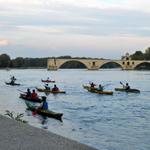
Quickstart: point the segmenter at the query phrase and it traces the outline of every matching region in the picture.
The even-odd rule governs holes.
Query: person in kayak
[[[127,85],[123,85],[123,87],[125,90],[129,90],[130,88],[130,87],[128,83],[125,84]]]
[[[46,100],[46,97],[44,96],[42,96],[42,101],[43,101],[42,105],[38,107],[38,109],[47,110],[48,110],[48,104]],[[40,122],[43,124],[45,124],[47,119],[47,116],[42,115],[43,120]]]
[[[90,82],[90,87],[94,89],[96,85],[92,82],[91,84]]]
[[[29,88],[28,88],[26,93],[26,97],[31,97],[31,92]]]
[[[59,89],[56,85],[55,83],[54,86],[52,89],[53,92],[59,91]]]
[[[31,95],[31,99],[38,99],[38,95],[35,91],[34,88]]]
[[[50,88],[48,84],[44,84],[46,85],[44,86],[46,90],[50,90]]]
[[[16,79],[13,75],[10,79],[12,81],[9,83],[14,84]]]
[[[99,83],[98,91],[103,91],[104,87],[100,84]]]
[[[41,107],[39,108],[41,109],[48,110],[48,104],[46,100],[46,97],[44,96],[42,96],[42,100],[43,102]]]
[[[124,89],[129,90],[130,88],[130,87],[128,83],[126,83],[126,88]]]

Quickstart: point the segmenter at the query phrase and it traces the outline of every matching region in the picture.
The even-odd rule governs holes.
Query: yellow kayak
[[[35,88],[38,90],[36,91],[48,93],[59,94],[60,93],[65,94],[67,92],[63,91],[59,91],[61,90],[57,91],[54,91],[46,89],[39,88]]]
[[[86,89],[90,92],[100,94],[113,95],[113,92],[111,91],[100,91],[96,88],[92,88],[89,86],[82,85],[84,86],[82,87]]]

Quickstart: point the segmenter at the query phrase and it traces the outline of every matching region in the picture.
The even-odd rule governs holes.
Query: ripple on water
[[[148,72],[140,71],[142,72],[134,71],[106,70],[93,71],[77,70],[70,70],[48,71],[45,69],[31,69],[27,70],[12,70],[8,72],[0,69],[0,82],[1,80],[0,91],[1,98],[0,105],[0,111],[3,115],[6,109],[20,113],[25,113],[25,118],[32,125],[41,128],[41,122],[38,117],[28,116],[25,112],[26,108],[24,101],[18,99],[19,93],[18,89],[25,92],[27,87],[33,88],[38,87],[42,87],[41,78],[47,78],[48,76],[57,81],[56,83],[59,87],[67,92],[67,94],[59,95],[61,94],[55,95],[51,94],[47,95],[47,99],[50,109],[57,112],[61,112],[64,114],[62,123],[56,120],[49,118],[47,124],[48,130],[79,141],[97,148],[103,150],[149,150],[150,148],[150,100],[150,81],[148,76]],[[113,90],[114,92],[113,96],[93,94],[83,89],[82,85],[89,83],[90,80],[98,84],[101,83],[104,85],[110,83],[110,85],[106,87],[106,90]],[[131,87],[141,89],[141,94],[118,92],[114,91],[114,88],[120,87],[120,81],[125,82],[129,82]],[[4,81],[8,81],[11,75],[16,75],[18,83],[22,83],[22,86],[17,87],[13,87],[5,85]],[[44,95],[44,93],[39,93],[40,95]],[[53,84],[49,85],[53,87]]]

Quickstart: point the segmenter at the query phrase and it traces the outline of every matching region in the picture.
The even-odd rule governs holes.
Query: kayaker
[[[126,83],[125,89],[128,90],[130,89],[130,87],[128,83]]]
[[[52,91],[55,91],[53,92],[58,91],[59,91],[59,89],[56,85],[55,83],[54,86],[52,89]]]
[[[28,88],[26,93],[26,97],[31,97],[31,92],[29,88]]]
[[[10,79],[12,81],[9,83],[14,84],[16,79],[13,75]]]
[[[42,96],[42,100],[43,102],[41,107],[39,108],[46,110],[48,110],[48,104],[46,100],[46,97],[44,96]]]
[[[100,84],[99,83],[98,91],[103,91],[104,87]]]
[[[38,95],[35,91],[34,88],[31,95],[31,99],[38,99]]]
[[[44,84],[46,85],[44,86],[46,90],[50,90],[50,88],[48,84]]]
[[[95,88],[96,85],[92,82],[93,83],[90,83],[91,88]]]

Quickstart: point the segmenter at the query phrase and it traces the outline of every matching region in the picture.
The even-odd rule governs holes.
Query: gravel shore
[[[72,140],[66,138],[55,134],[45,130],[36,128],[31,126],[30,125],[21,123],[11,119],[5,117],[0,115],[0,150],[97,150],[93,148]]]

